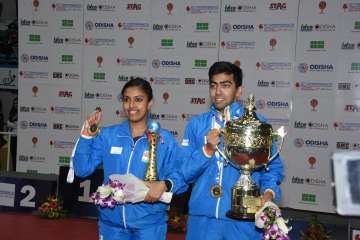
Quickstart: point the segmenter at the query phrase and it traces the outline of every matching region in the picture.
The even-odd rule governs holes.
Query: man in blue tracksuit
[[[73,165],[76,176],[85,177],[93,173],[97,166],[102,164],[104,173],[104,182],[108,182],[110,174],[126,174],[130,173],[143,180],[148,164],[149,144],[145,132],[147,127],[148,115],[152,102],[152,90],[150,84],[142,79],[136,78],[126,83],[122,91],[122,99],[124,111],[128,119],[119,124],[103,128],[96,136],[91,136],[94,131],[89,127],[100,122],[101,111],[96,112],[85,121],[81,136],[75,148],[75,153],[73,159]],[[164,191],[176,192],[181,188],[180,179],[174,170],[179,168],[176,155],[178,149],[176,141],[169,131],[160,128],[156,154],[157,168],[159,181],[146,183],[151,188],[144,202],[135,204],[127,203],[122,205],[118,205],[113,209],[99,207],[99,229],[100,239],[107,240],[138,240],[157,239],[166,240],[167,205],[157,201]]]
[[[221,156],[216,150],[216,145],[223,149],[223,138],[219,129],[224,128],[225,120],[240,118],[245,112],[243,107],[236,101],[240,96],[243,90],[242,86],[242,73],[240,68],[233,64],[228,62],[215,62],[209,70],[209,76],[210,84],[209,91],[212,104],[210,111],[199,115],[193,118],[188,124],[184,133],[182,144],[185,156],[182,171],[183,175],[187,183],[194,183],[189,204],[189,215],[186,240],[196,240],[200,239],[209,240],[227,240],[238,239],[245,240],[249,239],[253,240],[261,238],[261,230],[257,229],[253,221],[242,221],[231,219],[226,216],[226,212],[231,209],[231,189],[239,177],[239,171],[233,167],[226,164]],[[278,157],[269,164],[269,170],[256,171],[252,173],[252,178],[260,187],[263,203],[270,200],[277,201],[281,198],[279,185],[283,178],[283,167],[281,158]],[[220,186],[221,193],[213,191],[214,186]],[[272,152],[276,152],[276,147],[273,143]],[[265,121],[264,117],[257,115],[261,121]]]

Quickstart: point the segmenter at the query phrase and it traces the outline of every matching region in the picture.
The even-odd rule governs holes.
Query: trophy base
[[[226,213],[226,215],[227,217],[238,220],[249,221],[253,221],[255,218],[255,214],[253,213],[239,213],[231,210]]]

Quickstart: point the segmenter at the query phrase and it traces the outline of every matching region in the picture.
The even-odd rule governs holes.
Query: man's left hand
[[[149,189],[149,190],[144,200],[144,202],[149,202],[153,203],[154,202],[159,201],[159,200],[161,196],[167,189],[166,185],[164,181],[149,181],[145,182],[145,184]]]
[[[261,198],[261,208],[266,202],[270,201],[273,201],[273,196],[274,198],[272,191],[265,191]]]

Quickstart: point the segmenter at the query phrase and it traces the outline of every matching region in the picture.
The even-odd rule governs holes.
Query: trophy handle
[[[267,163],[265,164],[264,164],[267,171],[268,169],[268,164],[272,161],[279,155],[282,150],[284,141],[284,139],[287,133],[284,130],[284,126],[281,126],[273,136],[279,136],[281,138],[280,145],[279,145],[277,150],[275,154],[274,154],[269,158]]]

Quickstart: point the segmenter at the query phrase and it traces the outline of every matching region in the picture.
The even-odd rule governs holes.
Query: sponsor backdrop
[[[207,72],[210,65],[217,60],[232,61],[243,69],[245,90],[242,102],[251,92],[255,93],[258,112],[266,115],[275,129],[284,125],[289,132],[283,153],[286,165],[286,178],[284,186],[283,205],[294,208],[326,212],[334,212],[331,188],[330,157],[333,151],[360,150],[359,94],[360,70],[360,1],[308,1],[302,0],[268,1],[173,1],[169,0],[107,1],[85,1],[19,0],[19,115],[17,171],[25,172],[58,173],[59,166],[68,165],[72,148],[81,128],[83,119],[99,105],[104,111],[103,126],[120,122],[125,117],[121,106],[120,89],[130,79],[137,76],[145,78],[152,84],[155,94],[155,102],[151,117],[170,130],[179,141],[187,121],[194,115],[207,110],[209,106]]]

